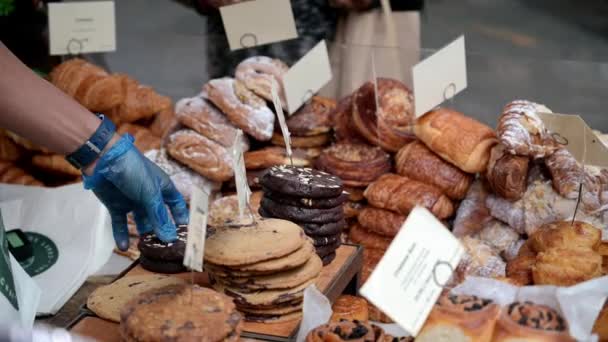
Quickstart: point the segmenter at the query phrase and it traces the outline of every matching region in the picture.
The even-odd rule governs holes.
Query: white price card
[[[421,116],[442,103],[446,100],[452,98],[461,91],[467,88],[467,73],[466,62],[465,41],[464,36],[461,36],[454,41],[424,60],[414,66],[412,70],[415,106],[415,111],[416,117]]]
[[[324,40],[319,43],[295,64],[290,68],[283,78],[284,88],[287,104],[289,114],[293,114],[297,110],[311,98],[316,93],[332,79],[332,73],[327,46]]]
[[[249,48],[261,45],[297,38],[298,36],[290,0],[253,0],[227,6],[220,7],[220,11],[228,41],[231,50],[236,50],[244,48]]]
[[[50,37],[50,55],[59,55],[115,51],[116,49],[116,35],[115,12],[114,1],[87,1],[85,2],[75,2],[59,3],[53,2],[48,4],[49,35]]]
[[[199,272],[203,272],[203,261],[207,222],[208,218],[209,196],[206,192],[196,186],[193,186],[191,195],[187,242],[185,252],[183,263],[188,268]]]
[[[551,113],[537,113],[547,128],[552,134],[556,142],[565,147],[576,159],[580,164],[592,165],[602,167],[608,167],[608,148],[602,143],[600,139],[579,115]]]
[[[378,265],[360,291],[362,295],[384,312],[405,330],[413,336],[417,335],[442,291],[463,255],[464,249],[457,238],[438,220],[427,210],[417,206],[410,214]]]
[[[243,152],[243,132],[239,129],[236,133],[232,149],[233,164],[233,168],[236,186],[239,211],[239,218],[243,218],[245,212],[249,205],[249,200],[251,195],[251,191],[247,182],[246,171]]]

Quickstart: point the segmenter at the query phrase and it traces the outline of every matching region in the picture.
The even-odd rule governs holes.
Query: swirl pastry
[[[333,314],[330,319],[330,322],[339,322],[343,320],[350,320],[367,321],[369,318],[368,306],[367,302],[364,298],[348,295],[342,295],[337,298],[332,307]]]
[[[331,130],[331,121],[330,114],[335,110],[336,106],[335,100],[319,96],[314,96],[309,103],[304,106],[286,120],[286,124],[291,134],[295,136],[302,137],[314,136],[327,133]]]
[[[355,320],[353,321],[344,320],[339,322],[330,323],[322,325],[312,330],[306,337],[306,342],[338,342],[342,341],[357,342],[383,342],[386,340],[386,336],[382,328],[371,324]]]
[[[475,296],[458,295],[446,293],[442,295],[436,303],[416,339],[417,342],[454,341],[491,341],[495,325],[500,313],[500,307],[490,300],[479,298]]]
[[[391,238],[397,235],[406,219],[406,216],[387,210],[371,207],[365,207],[358,215],[358,219],[359,223],[368,230],[381,235]]]
[[[209,139],[191,130],[180,130],[170,135],[168,143],[166,147],[168,154],[180,162],[188,166],[203,176],[213,181],[220,182],[226,181],[233,177],[232,162],[230,154],[224,147]]]
[[[319,157],[316,162],[316,168],[335,175],[341,178],[346,186],[360,187],[365,187],[382,175],[390,171],[391,166],[390,157],[388,154],[379,148],[367,145],[342,143],[338,143],[326,148]]]
[[[353,121],[359,133],[369,142],[391,152],[396,152],[405,144],[415,139],[413,132],[414,115],[413,106],[413,94],[405,85],[396,80],[384,78],[377,78],[378,95],[375,90],[376,86],[373,82],[367,82],[355,92],[353,99]]]
[[[273,82],[277,82],[278,94],[284,108],[286,108],[286,102],[283,87],[283,77],[290,68],[285,63],[280,60],[264,56],[254,56],[244,60],[236,67],[235,74],[235,78],[244,84],[248,89],[252,91],[257,95],[269,101],[273,100],[271,91]]]
[[[486,174],[486,177],[491,188],[495,193],[504,198],[510,200],[518,200],[524,195],[527,185],[529,157],[513,155],[506,152],[503,145],[499,144],[492,148]]]
[[[502,313],[496,325],[492,342],[511,342],[522,341],[545,342],[573,342],[574,340],[569,336],[567,323],[563,317],[555,310],[547,306],[535,304],[531,302],[516,302],[509,305]]]
[[[262,141],[266,141],[271,139],[273,131],[275,119],[274,113],[268,108],[264,100],[249,90],[242,82],[229,78],[222,78],[209,81],[204,87],[204,89],[210,101],[218,107],[228,118],[232,123],[256,139]]]
[[[415,135],[430,149],[449,162],[468,173],[485,172],[490,156],[490,150],[496,143],[496,137],[494,131],[489,127],[459,112],[444,108],[438,108],[419,118],[415,127]]]
[[[246,152],[244,156],[245,165],[247,170],[253,170],[266,169],[278,165],[287,165],[293,163],[294,166],[301,166],[303,167],[312,165],[311,157],[307,155],[307,151],[297,149],[292,151],[292,157],[291,159],[287,156],[285,148],[273,146],[271,146],[259,150]]]
[[[409,143],[399,150],[396,156],[396,169],[399,174],[424,183],[436,186],[445,194],[452,199],[459,200],[464,198],[473,180],[473,176],[464,172],[447,162],[430,150],[422,143],[418,141],[414,141]]]
[[[361,143],[366,143],[365,139],[358,133],[352,119],[353,101],[353,95],[349,95],[340,100],[336,108],[331,115],[331,121],[335,135],[335,137],[338,142]]]
[[[505,146],[506,151],[511,154],[535,158],[542,158],[551,155],[557,147],[557,145],[537,113],[538,112],[552,112],[542,105],[532,102],[524,100],[516,100],[506,105],[499,119],[497,130],[498,137],[501,144]]]
[[[435,187],[394,174],[385,174],[369,185],[363,194],[371,205],[379,208],[391,210],[401,214],[406,215],[417,205],[427,208],[429,210],[440,219],[444,219],[450,217],[454,212],[454,208],[452,202]]]
[[[225,147],[229,148],[233,146],[237,130],[235,126],[231,124],[224,114],[219,111],[216,107],[206,101],[203,97],[198,96],[196,97],[182,99],[176,103],[176,116],[181,124],[191,129]],[[245,151],[249,149],[249,142],[244,135],[242,145]]]

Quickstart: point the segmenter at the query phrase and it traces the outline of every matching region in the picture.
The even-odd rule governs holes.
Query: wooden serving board
[[[329,265],[324,267],[316,283],[317,288],[323,292],[332,302],[350,286],[356,291],[362,263],[362,250],[360,246],[344,244],[336,252],[336,259]],[[280,341],[286,341],[295,340],[300,320],[278,323],[262,323],[246,322],[242,336],[244,341],[248,338],[257,340]],[[87,310],[71,329],[73,332],[102,341],[114,342],[120,340],[118,329],[119,325],[96,317]],[[209,279],[206,273],[182,273],[175,276],[188,280],[194,279],[194,283],[209,287]],[[124,276],[147,274],[151,273],[137,264],[124,274]]]

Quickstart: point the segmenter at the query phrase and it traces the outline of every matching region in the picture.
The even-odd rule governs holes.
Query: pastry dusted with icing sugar
[[[269,101],[273,100],[271,91],[273,82],[276,82],[278,92],[283,108],[287,107],[283,87],[283,78],[289,68],[283,61],[264,56],[255,56],[243,60],[237,67],[235,73],[235,78],[240,81],[250,90],[259,96]]]
[[[272,138],[275,120],[275,115],[267,106],[265,101],[246,87],[241,81],[230,78],[213,79],[207,83],[204,88],[209,100],[223,112],[233,124],[259,141],[266,141]]]
[[[549,109],[544,106],[530,101],[522,100],[515,100],[506,105],[499,119],[499,123],[497,129],[498,138],[501,143],[509,153],[522,156],[527,156],[535,158],[542,158],[550,155],[556,150],[557,145],[537,113],[541,112],[552,113]]]

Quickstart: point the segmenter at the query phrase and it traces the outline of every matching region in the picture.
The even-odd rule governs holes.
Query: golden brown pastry
[[[451,164],[445,161],[419,141],[413,141],[401,148],[395,157],[396,172],[411,179],[435,186],[452,199],[459,200],[464,198],[473,180],[473,176],[462,171]]]
[[[359,224],[355,224],[350,227],[349,236],[350,241],[356,244],[359,244],[365,247],[365,248],[374,249],[386,250],[389,246],[392,240],[392,239],[383,236],[367,230]]]
[[[564,148],[560,148],[545,159],[545,164],[551,174],[555,190],[561,195],[570,199],[577,199],[579,194],[579,185],[584,181],[583,174],[583,169],[569,151]]]
[[[590,249],[574,249],[552,248],[537,254],[535,263],[532,267],[532,274],[535,285],[542,285],[571,286],[598,277],[602,276],[602,256],[598,253]]]
[[[529,158],[525,156],[512,155],[506,151],[503,145],[499,144],[492,148],[486,174],[486,178],[491,189],[500,196],[509,200],[519,200],[524,195],[527,185]]]
[[[51,154],[52,152],[44,147],[35,144],[29,140],[24,138],[13,132],[6,130],[8,131],[4,131],[4,134],[9,138],[16,144],[25,149],[29,151],[38,152],[46,154]]]
[[[367,302],[364,298],[348,295],[340,295],[336,300],[332,306],[333,313],[330,319],[330,322],[339,322],[342,320],[350,320],[367,321],[369,318],[368,306]]]
[[[382,175],[390,171],[391,167],[390,155],[379,148],[360,144],[339,143],[326,148],[315,162],[316,168],[340,177],[345,185],[355,187],[365,187]]]
[[[532,250],[538,253],[553,248],[578,249],[587,249],[598,250],[601,242],[602,232],[601,230],[587,223],[579,221],[561,221],[543,225],[533,234],[529,237],[529,243]]]
[[[508,262],[506,268],[506,276],[510,279],[522,286],[527,285],[531,285],[533,282],[532,272],[532,268],[536,262],[536,255],[530,255],[520,254],[514,259]]]
[[[42,154],[33,156],[31,161],[33,166],[47,172],[58,175],[67,176],[72,176],[76,177],[81,175],[81,171],[76,168],[67,161],[63,155],[56,154],[48,155]]]
[[[152,123],[149,128],[152,133],[160,138],[164,138],[172,129],[178,125],[178,122],[175,117],[175,113],[172,107],[160,111],[155,117]]]
[[[255,151],[251,151],[244,153],[245,166],[247,170],[266,169],[278,165],[288,165],[293,162],[293,166],[300,166],[305,167],[311,165],[311,160],[307,156],[305,151],[296,149],[292,151],[292,155],[291,159],[287,156],[285,148],[275,146],[271,146]]]
[[[348,220],[351,219],[356,219],[360,212],[366,208],[368,206],[364,203],[360,202],[358,202],[347,201],[343,204],[344,218]]]
[[[345,186],[343,190],[349,194],[349,200],[355,202],[363,201],[365,198],[363,194],[365,189],[366,188],[352,187]]]
[[[429,210],[440,219],[444,219],[450,217],[454,212],[454,208],[452,203],[449,198],[442,194],[440,190],[432,186],[412,180],[408,178],[394,174],[385,174],[379,178],[374,182],[365,190],[364,195],[370,204],[376,207],[391,210],[401,214],[406,215],[417,205],[427,208]]]
[[[229,152],[222,146],[207,138],[191,130],[180,130],[170,135],[168,143],[166,147],[170,156],[183,163],[210,180],[221,182],[231,179],[233,175],[232,164],[232,159]]]
[[[113,120],[116,125],[127,122],[128,123],[142,119],[149,118],[164,110],[168,109],[172,106],[171,99],[165,96],[160,95],[150,87],[139,84],[139,82],[126,75],[120,75],[124,97],[124,101],[106,113]]]
[[[264,56],[254,56],[244,60],[236,67],[235,74],[235,78],[244,84],[252,92],[268,101],[273,101],[271,90],[274,81],[276,83],[278,94],[284,108],[286,107],[286,103],[283,84],[283,76],[288,72],[289,68],[283,61]]]
[[[349,95],[340,100],[336,108],[331,115],[331,121],[335,135],[335,137],[338,142],[358,143],[366,143],[366,141],[358,132],[352,120],[353,96]]]
[[[262,141],[266,141],[271,139],[273,132],[275,120],[275,115],[267,106],[264,100],[246,88],[242,82],[229,78],[222,78],[209,81],[204,87],[204,91],[207,93],[208,99],[222,111],[234,125],[238,127],[256,139]]]
[[[43,186],[42,182],[40,182],[20,168],[14,165],[13,163],[4,161],[0,161],[0,183],[16,184],[23,185],[39,186]]]
[[[141,152],[145,152],[156,149],[160,149],[161,142],[161,138],[153,134],[150,130],[143,126],[128,123],[124,123],[119,127],[117,131],[119,134],[123,134],[127,133],[133,136],[135,140],[134,144]]]
[[[177,102],[176,107],[176,116],[179,122],[183,125],[194,130],[204,136],[227,148],[232,147],[237,133],[237,128],[213,105],[208,102],[204,98],[200,97],[185,98]],[[243,142],[248,148],[248,142],[246,137]]]
[[[458,237],[473,235],[482,229],[486,223],[493,219],[492,218],[486,204],[486,200],[488,193],[482,181],[478,179],[471,185],[465,198],[459,205],[453,225],[453,234]]]
[[[551,155],[555,150],[557,145],[544,125],[537,112],[552,112],[543,106],[533,102],[522,100],[516,100],[506,105],[499,119],[497,130],[497,134],[500,142],[510,154],[532,157],[536,159],[545,157]]]
[[[327,133],[331,130],[331,112],[335,110],[336,106],[335,100],[319,96],[313,96],[310,102],[305,105],[288,118],[287,117],[286,124],[292,136],[301,137],[314,136]]]
[[[75,99],[86,108],[95,112],[104,112],[121,104],[125,99],[125,95],[121,76],[115,75],[110,75],[104,70],[96,66],[81,59],[75,58],[62,63],[53,69],[49,75],[51,83]]]
[[[547,306],[535,304],[531,302],[517,302],[511,304],[506,308],[502,310],[494,331],[492,342],[518,342],[522,341],[537,342],[574,342],[575,340],[569,336],[567,323],[563,317],[555,310]]]
[[[361,272],[361,276],[360,285],[362,285],[366,282],[373,271],[381,260],[385,253],[385,249],[365,248],[363,254],[363,263]],[[376,320],[371,317],[372,311],[370,305],[370,320]]]
[[[407,217],[388,210],[371,207],[365,207],[358,215],[358,220],[359,224],[369,231],[391,238],[395,237],[400,230]]]
[[[13,162],[20,158],[22,153],[20,147],[12,140],[7,135],[4,130],[0,129],[0,160]]]
[[[485,172],[489,160],[491,148],[496,144],[496,135],[491,128],[459,112],[445,108],[439,108],[429,112],[418,119],[415,129],[416,136],[428,147],[444,159],[466,172],[471,173]]]
[[[598,335],[600,342],[604,342],[608,341],[608,302],[605,303],[596,320],[593,329],[593,333]]]
[[[604,275],[608,275],[608,242],[602,242],[599,246],[597,250],[597,251],[602,257],[602,266]]]
[[[494,303],[490,300],[479,298],[475,296],[458,295],[445,293],[441,296],[433,308],[420,332],[416,338],[416,342],[461,341],[490,342],[494,332],[494,328],[500,314],[500,306]]]
[[[415,139],[413,132],[414,117],[413,102],[413,94],[404,84],[394,79],[378,78],[377,83],[367,82],[353,94],[353,106],[352,115],[355,126],[360,134],[369,142],[391,152],[396,152],[405,144]],[[379,93],[376,94],[376,87]]]

